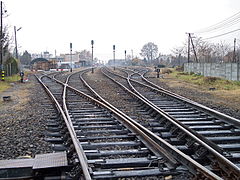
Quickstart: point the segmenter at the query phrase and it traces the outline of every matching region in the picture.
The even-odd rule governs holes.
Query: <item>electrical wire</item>
[[[232,33],[238,31],[240,31],[240,29],[236,29],[232,31],[231,31],[221,34],[214,36],[206,38],[203,38],[203,40],[207,40],[219,37]]]
[[[204,32],[207,33],[211,32],[211,33],[224,30],[224,29],[228,29],[228,28],[233,26],[239,23],[240,23],[240,18],[238,19],[237,19],[228,24],[227,24],[224,26],[213,29],[207,32]],[[199,33],[199,34],[203,34],[203,33]]]
[[[237,13],[226,19],[209,27],[202,29],[194,33],[200,34],[207,33],[209,32],[218,30],[228,28],[226,27],[230,27],[240,22],[240,12]]]

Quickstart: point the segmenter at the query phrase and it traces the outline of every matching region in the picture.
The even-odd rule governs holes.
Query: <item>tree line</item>
[[[234,51],[233,46],[228,43],[224,42],[226,41],[221,41],[217,43],[211,43],[202,39],[202,38],[197,37],[193,39],[194,49],[191,45],[190,48],[190,57],[189,62],[215,63],[230,62],[240,62],[240,44],[237,44]],[[144,45],[143,46],[141,50],[140,55],[146,63],[158,64],[173,65],[184,65],[182,64],[188,62],[188,40],[186,40],[182,45],[182,46],[175,48],[172,49],[172,54],[168,55],[168,57],[164,59],[162,55],[158,52],[158,46],[152,42],[149,42]],[[194,50],[195,50],[196,54],[196,58],[195,55],[193,51]]]

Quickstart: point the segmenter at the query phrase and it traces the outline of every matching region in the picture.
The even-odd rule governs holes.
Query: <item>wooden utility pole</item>
[[[189,34],[189,38],[190,36],[192,46],[193,48],[195,59],[196,62],[198,63],[197,55],[195,50],[195,46],[194,46],[192,38],[190,32]]]
[[[16,33],[17,29],[16,31],[16,26],[14,26],[14,30],[15,42],[15,49],[16,55],[16,59],[18,59],[18,52],[17,41],[17,37]]]
[[[2,6],[2,2],[1,0],[1,5],[0,9],[1,7],[1,11],[0,13],[1,13],[0,17],[1,21],[0,34],[0,68],[1,80],[4,81],[5,79],[5,73],[3,63],[3,19],[2,14],[3,16]]]
[[[188,34],[188,64],[190,61],[190,33],[186,33]]]
[[[2,43],[3,37],[3,31],[2,33],[3,29],[3,24],[2,20],[3,22],[2,15],[2,0],[0,4],[1,4],[1,8],[0,6],[1,10],[1,14],[0,17],[1,21],[1,25],[0,29],[1,27],[0,32],[0,69],[2,72],[3,68],[3,51],[2,53],[3,47],[3,41]]]

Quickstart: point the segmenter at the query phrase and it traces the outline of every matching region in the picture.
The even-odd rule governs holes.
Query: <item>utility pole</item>
[[[195,49],[192,38],[190,33],[189,32],[189,37],[190,37],[193,49],[195,57],[196,62],[198,63],[198,61]]]
[[[188,34],[188,64],[190,61],[190,42],[191,42],[193,49],[196,62],[198,62],[198,61],[195,49],[192,38],[191,34],[193,33],[185,33]]]
[[[14,26],[14,30],[15,40],[15,47],[16,55],[16,59],[18,59],[18,53],[17,44],[16,31],[16,26]]]
[[[235,48],[236,50],[236,38],[234,38],[234,45],[233,58],[233,63],[236,62],[236,53]]]
[[[181,59],[181,54],[180,52],[178,58],[179,66],[181,66],[180,57]]]
[[[3,21],[2,14],[3,16],[2,11],[2,0],[1,2],[1,8],[0,6],[1,10],[0,14],[1,13],[0,15],[1,23],[0,38],[0,68],[2,74],[3,68],[3,31],[2,33],[3,29]]]
[[[18,53],[17,40],[17,31],[18,31],[23,28],[21,27],[17,29],[16,30],[16,26],[14,26],[14,29],[15,41],[16,55],[16,59],[18,59]]]
[[[18,51],[17,38],[17,31],[21,30],[23,28],[21,27],[17,29],[15,25],[14,27],[14,31],[15,41],[15,47],[16,59],[20,58],[19,57]],[[21,61],[19,61],[19,70],[22,71],[22,68]]]
[[[188,34],[188,64],[190,61],[190,33],[186,33]]]

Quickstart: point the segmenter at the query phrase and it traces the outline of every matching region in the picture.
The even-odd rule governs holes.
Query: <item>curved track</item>
[[[67,151],[72,152],[73,157],[77,157],[81,166],[81,172],[75,172],[74,177],[80,177],[83,171],[83,177],[86,179],[100,179],[126,177],[140,177],[144,179],[148,176],[154,178],[162,177],[170,175],[174,177],[183,177],[192,176],[192,174],[198,174],[198,177],[205,176],[214,179],[218,177],[207,170],[199,164],[192,162],[184,154],[182,158],[187,160],[192,163],[192,166],[187,168],[170,156],[171,155],[159,145],[161,140],[153,135],[146,129],[135,123],[129,118],[125,117],[120,113],[82,92],[68,85],[67,84],[70,77],[67,77],[66,83],[61,83],[55,79],[51,79],[45,76],[42,76],[41,81],[49,93],[51,91],[53,95],[59,103],[56,102],[59,109],[63,108],[61,112],[71,138],[72,139],[63,145]],[[69,149],[76,149],[74,150],[69,151]],[[167,143],[161,142],[166,144],[167,147]],[[62,113],[64,109],[64,114]]]
[[[127,177],[140,177],[144,179],[147,177],[157,178],[171,175],[171,176],[180,178],[193,176],[200,178],[207,177],[211,179],[220,179],[219,177],[196,162],[169,144],[161,138],[157,136],[106,102],[103,101],[99,95],[95,94],[103,103],[89,96],[93,91],[86,90],[75,78],[78,78],[77,72],[71,76],[59,78],[67,79],[64,84],[54,78],[50,80],[46,77],[42,77],[42,81],[47,83],[47,88],[55,95],[64,111],[66,118],[65,122],[73,142],[73,146],[69,142],[63,146],[68,149],[74,146],[75,151],[81,165],[81,171],[74,176],[78,176],[83,172],[85,179],[101,179]],[[77,86],[81,91],[67,84],[75,85],[77,81]],[[63,88],[62,96],[60,92]]]
[[[177,147],[181,149],[203,164],[207,167],[211,166],[215,172],[217,172],[228,178],[238,179],[239,171],[238,164],[239,160],[238,149],[238,145],[234,139],[238,139],[237,135],[239,130],[235,126],[235,130],[226,131],[230,136],[220,139],[223,143],[232,138],[233,141],[230,141],[226,146],[233,150],[230,152],[220,146],[216,142],[218,138],[217,135],[223,133],[225,129],[234,127],[233,124],[221,124],[226,122],[213,118],[204,111],[190,107],[184,109],[187,105],[187,100],[178,106],[173,101],[174,96],[170,98],[170,100],[164,104],[164,99],[167,95],[161,92],[163,99],[161,99],[157,102],[163,103],[162,108],[159,108],[154,100],[155,97],[149,100],[148,98],[153,96],[153,90],[147,90],[139,92],[131,85],[138,86],[138,91],[149,87],[142,84],[128,78],[131,83],[127,83],[126,76],[126,72],[122,72],[114,75],[108,71],[104,71],[114,79],[116,79],[130,89],[134,90],[139,97],[148,101],[150,105],[144,107],[144,112],[150,112],[155,118],[154,125],[155,129],[159,128],[158,132],[160,136],[165,137],[168,141],[174,145],[177,140],[178,144]],[[137,79],[142,78],[138,73],[131,73],[132,79]],[[224,128],[222,133],[219,129],[219,124]],[[169,137],[166,137],[166,131],[170,132]],[[211,135],[216,128],[216,134]],[[205,133],[199,133],[199,130],[205,131]],[[209,134],[211,138],[208,139],[206,134]],[[182,123],[181,120],[186,123],[187,124]],[[209,123],[211,119],[213,123]],[[156,96],[160,96],[158,93]],[[191,121],[193,125],[191,126]],[[214,124],[215,121],[217,125]],[[149,122],[151,122],[150,118]]]

